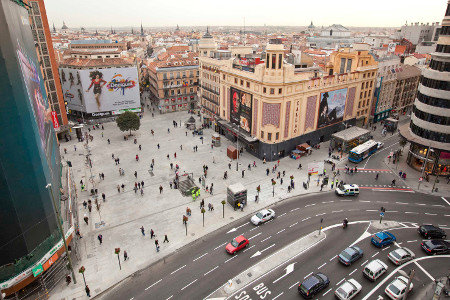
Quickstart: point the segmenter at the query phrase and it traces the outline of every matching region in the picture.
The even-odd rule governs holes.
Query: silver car
[[[400,265],[415,258],[415,254],[409,249],[404,247],[403,248],[399,248],[390,252],[388,255],[389,260],[395,264],[396,265]]]
[[[270,220],[274,219],[275,215],[275,212],[271,209],[265,209],[259,212],[255,215],[251,217],[251,222],[255,225],[259,225]]]
[[[349,300],[353,298],[361,291],[362,287],[357,281],[353,279],[348,279],[350,280],[345,281],[342,285],[337,288],[335,292],[335,296],[339,299],[344,300]]]

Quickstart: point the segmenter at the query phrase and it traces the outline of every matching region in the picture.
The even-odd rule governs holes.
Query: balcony
[[[210,92],[216,94],[214,95],[220,96],[220,93],[215,91],[212,89],[208,88],[205,86],[201,85],[201,88],[206,90]]]
[[[205,106],[202,106],[202,108],[214,115],[216,116],[220,115],[217,113]]]
[[[219,102],[219,101],[214,100],[204,95],[200,95],[203,96],[201,97],[208,101],[218,106],[220,105]]]

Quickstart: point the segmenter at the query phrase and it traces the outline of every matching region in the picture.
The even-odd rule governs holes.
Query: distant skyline
[[[334,24],[339,24],[350,27],[397,27],[414,22],[424,23],[441,22],[444,16],[448,0],[434,0],[430,1],[416,0],[403,1],[381,0],[370,2],[363,2],[356,0],[334,1],[330,0],[310,1],[289,0],[280,2],[270,2],[266,0],[249,0],[241,1],[231,0],[226,2],[205,0],[183,1],[179,0],[163,1],[133,0],[122,1],[112,0],[79,0],[75,1],[45,0],[49,23],[61,28],[63,21],[71,28],[90,27],[138,27],[142,23],[144,27],[174,27],[178,24],[182,28],[186,26],[244,26],[244,17],[246,26],[308,26],[312,20],[315,26],[328,26]]]

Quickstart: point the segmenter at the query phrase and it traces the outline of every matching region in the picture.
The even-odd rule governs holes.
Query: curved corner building
[[[446,12],[442,23],[442,27],[435,52],[431,54],[430,66],[422,70],[417,96],[415,100],[410,124],[400,128],[400,134],[410,142],[411,144],[407,159],[408,164],[417,170],[421,170],[425,166],[425,172],[438,175],[445,176],[450,175],[450,1],[448,1]]]

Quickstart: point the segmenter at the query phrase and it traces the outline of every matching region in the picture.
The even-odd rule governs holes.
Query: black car
[[[422,237],[429,239],[444,239],[446,238],[446,234],[445,231],[438,227],[431,225],[423,225],[418,228],[418,231]]]
[[[431,255],[450,254],[450,242],[442,240],[431,240],[427,241],[424,241],[421,245],[423,250],[429,255]]]
[[[309,299],[311,298],[329,285],[330,282],[327,276],[322,273],[317,273],[310,276],[298,286],[298,290],[299,292],[304,298]]]

